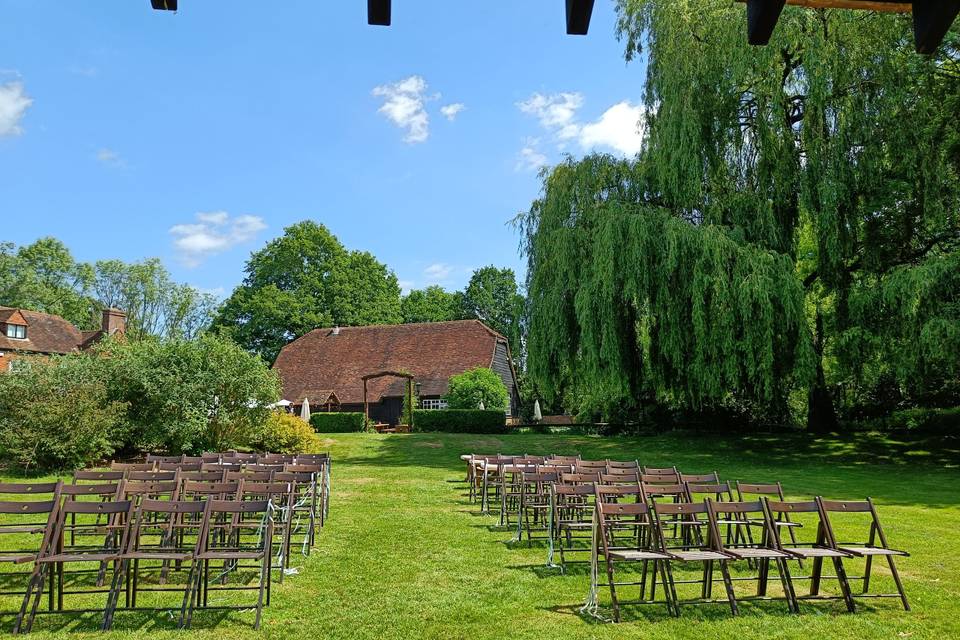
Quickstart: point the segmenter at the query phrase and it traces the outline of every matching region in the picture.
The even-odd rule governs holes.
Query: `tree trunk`
[[[821,313],[818,308],[816,316],[814,344],[814,348],[816,355],[816,378],[809,391],[808,398],[808,405],[807,428],[809,432],[821,434],[838,430],[838,422],[832,399],[826,384],[823,366],[823,322]]]

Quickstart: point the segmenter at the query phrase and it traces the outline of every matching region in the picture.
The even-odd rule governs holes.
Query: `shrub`
[[[269,415],[259,436],[256,443],[257,449],[267,452],[290,454],[295,453],[309,453],[318,451],[320,447],[319,439],[310,424],[298,417],[290,414],[276,412]]]
[[[418,410],[414,412],[414,420],[413,431],[418,432],[478,433],[490,433],[501,434],[509,432],[509,428],[506,424],[506,416],[502,410],[478,410],[448,409],[446,410]]]
[[[364,431],[365,427],[364,414],[357,412],[323,412],[321,413],[315,413],[311,415],[310,423],[317,432],[326,433],[343,433]]]
[[[25,366],[19,367],[16,373],[0,374],[0,455],[28,469],[33,467],[67,469],[79,468],[101,460],[113,453],[124,426],[125,403],[110,400],[99,363],[83,353],[60,357],[24,359]]]
[[[130,452],[163,450],[173,453],[195,453],[204,449],[223,450],[252,444],[270,413],[266,406],[279,398],[280,388],[279,378],[259,356],[248,353],[227,339],[213,335],[205,335],[196,340],[105,342],[95,350],[110,373],[106,378],[111,398],[129,403],[128,420],[131,430],[122,445]]]
[[[482,401],[484,409],[491,410],[498,409],[502,412],[509,408],[510,398],[507,389],[500,377],[489,368],[478,367],[450,377],[449,382],[448,392],[445,398],[450,409],[474,410],[479,408]]]

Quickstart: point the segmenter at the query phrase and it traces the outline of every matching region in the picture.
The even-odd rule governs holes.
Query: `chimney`
[[[125,333],[126,319],[126,315],[124,312],[114,308],[108,308],[103,310],[101,331],[106,336],[111,336],[117,333],[122,335]]]

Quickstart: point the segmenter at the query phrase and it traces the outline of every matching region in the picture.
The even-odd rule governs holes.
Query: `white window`
[[[26,339],[26,326],[22,325],[11,324],[7,324],[6,329],[6,335],[8,338],[19,339]]]
[[[448,405],[446,400],[442,399],[421,399],[420,403],[421,409],[428,410],[438,410],[447,409]]]

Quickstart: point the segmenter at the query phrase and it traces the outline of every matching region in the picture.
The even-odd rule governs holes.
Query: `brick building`
[[[0,372],[13,370],[18,357],[25,355],[43,355],[66,354],[87,349],[106,335],[124,334],[126,326],[126,315],[117,309],[107,309],[103,311],[101,329],[92,331],[81,331],[71,323],[59,316],[22,309],[0,306]]]

